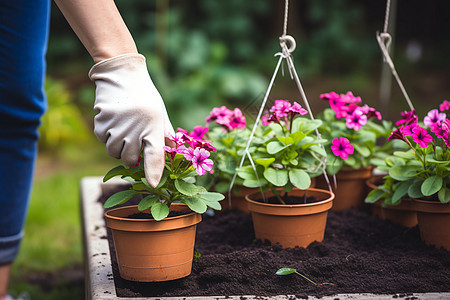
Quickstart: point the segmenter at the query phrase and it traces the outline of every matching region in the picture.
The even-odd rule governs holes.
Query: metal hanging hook
[[[296,47],[296,42],[294,38],[292,36],[288,35],[284,35],[279,38],[280,40],[280,45],[283,50],[285,44],[290,55],[295,49]]]

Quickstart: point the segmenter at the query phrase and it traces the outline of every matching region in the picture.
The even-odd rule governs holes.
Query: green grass
[[[48,153],[39,156],[36,173],[25,229],[25,233],[20,252],[13,266],[10,288],[11,293],[17,294],[23,291],[27,291],[33,300],[38,299],[83,299],[84,292],[79,283],[77,288],[73,286],[73,278],[61,278],[57,276],[64,270],[76,267],[79,271],[83,264],[79,191],[80,180],[86,176],[102,176],[111,168],[120,162],[108,157],[103,144],[96,142],[91,144],[65,148],[56,159]],[[50,282],[46,283],[29,278],[47,278],[51,278]]]

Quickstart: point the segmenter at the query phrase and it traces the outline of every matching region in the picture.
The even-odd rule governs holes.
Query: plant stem
[[[300,273],[297,271],[294,272],[308,281],[314,284],[315,285],[316,285],[318,284],[308,278],[304,275]]]

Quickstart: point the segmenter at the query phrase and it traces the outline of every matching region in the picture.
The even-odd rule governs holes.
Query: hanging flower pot
[[[289,197],[293,197],[302,201],[308,197],[312,197],[316,200],[312,203],[300,204],[276,204],[264,203],[261,192],[256,192],[245,196],[252,216],[256,239],[267,240],[273,243],[279,243],[285,248],[292,248],[296,246],[305,247],[315,241],[322,242],[324,235],[328,212],[332,206],[334,195],[328,191],[312,188],[306,190],[294,189],[289,193]],[[267,199],[275,196],[273,192],[268,192],[263,195]]]
[[[450,251],[450,204],[433,201],[419,200],[415,199],[414,204],[417,211],[418,224],[422,240],[427,244],[436,246],[438,248],[442,247]]]
[[[152,218],[148,219],[142,219],[130,218],[129,216],[140,212],[136,206],[130,206],[113,209],[105,212],[107,226],[111,229],[121,278],[133,281],[147,282],[168,281],[188,276],[191,272],[194,249],[196,226],[201,220],[201,215],[190,210],[187,205],[175,203],[170,206],[170,211],[186,212],[183,214],[157,221]]]
[[[407,197],[403,197],[398,205],[383,205],[383,200],[385,199],[380,199],[373,203],[371,207],[372,211],[372,215],[381,219],[386,219],[396,224],[406,227],[413,227],[417,225],[417,213],[416,213],[413,200]],[[366,181],[367,186],[372,190],[377,190],[379,186],[377,183],[382,183],[382,176],[374,176]]]

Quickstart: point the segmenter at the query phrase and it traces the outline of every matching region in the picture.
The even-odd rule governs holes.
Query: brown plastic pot
[[[296,246],[305,247],[315,241],[322,242],[326,225],[328,211],[332,206],[334,195],[328,191],[314,188],[310,188],[306,190],[293,189],[289,194],[293,196],[303,197],[307,192],[307,196],[313,196],[320,200],[315,203],[289,205],[275,204],[270,204],[259,202],[262,197],[261,193],[257,192],[246,195],[246,200],[252,216],[256,239],[267,240],[273,243],[280,243],[283,248],[292,248]],[[267,192],[264,197],[272,197],[273,193]]]
[[[450,204],[414,199],[414,205],[417,212],[418,222],[421,238],[427,245],[433,245],[438,248],[442,247],[449,251],[450,251]]]
[[[165,281],[172,280],[188,276],[191,272],[196,230],[196,226],[201,220],[201,215],[194,212],[173,217],[169,217],[159,221],[152,219],[131,219],[126,217],[139,212],[136,206],[128,206],[110,210],[105,213],[107,227],[111,228],[116,252],[120,275],[124,279],[132,281],[149,282]],[[191,211],[185,204],[171,204],[170,211]]]
[[[365,206],[364,200],[368,193],[368,189],[365,181],[371,177],[372,175],[373,166],[369,166],[358,169],[343,168],[336,174],[337,188],[334,187],[332,175],[328,175],[335,197],[332,209],[334,211],[344,210],[353,207],[359,209]],[[329,189],[322,175],[318,179],[317,187],[323,189]]]
[[[385,219],[391,221],[391,222],[408,228],[416,226],[418,224],[417,215],[415,208],[414,201],[409,198],[402,198],[399,205],[391,206],[382,206],[383,199],[381,199],[376,202],[372,204],[372,215],[381,219]],[[374,176],[366,181],[367,186],[371,189],[378,189],[378,185],[374,184],[384,176]]]

